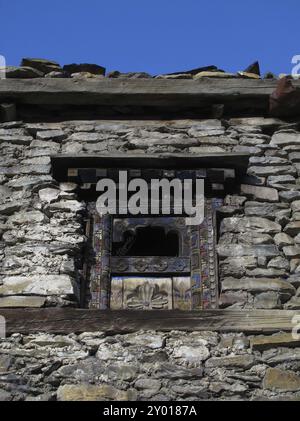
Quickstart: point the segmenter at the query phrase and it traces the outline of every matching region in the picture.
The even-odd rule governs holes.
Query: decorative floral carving
[[[186,262],[183,260],[176,259],[176,261],[174,263],[173,268],[176,272],[180,272],[183,271],[186,267]]]
[[[168,263],[166,259],[160,258],[155,258],[157,259],[153,259],[151,266],[152,267],[154,272],[161,271],[161,272],[166,271],[168,267]]]
[[[159,290],[159,285],[146,281],[144,284],[140,285],[135,289],[133,293],[127,296],[127,307],[131,309],[161,309],[165,308],[168,304],[168,296],[167,292]]]
[[[139,272],[143,272],[147,270],[148,268],[148,262],[144,259],[137,259],[139,260],[135,261],[134,265],[135,269]]]
[[[119,272],[123,272],[127,270],[129,266],[127,260],[125,259],[120,259],[116,261],[115,262],[114,267],[111,269],[117,270]]]

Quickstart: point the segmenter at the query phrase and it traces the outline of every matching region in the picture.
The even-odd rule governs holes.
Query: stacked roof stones
[[[5,68],[6,78],[39,78],[43,77],[50,78],[81,78],[85,79],[90,78],[101,78],[105,77],[106,69],[96,64],[69,64],[62,66],[59,63],[45,59],[33,58],[23,58],[19,67],[13,66],[8,66]],[[143,79],[155,78],[164,79],[199,79],[204,77],[225,78],[240,78],[261,79],[259,62],[255,62],[249,66],[243,71],[239,71],[236,73],[229,73],[213,65],[209,66],[196,68],[191,70],[153,76],[145,72],[133,72],[123,73],[119,71],[113,71],[108,73],[106,77],[110,78]],[[272,73],[268,72],[264,77],[269,79],[276,78]]]

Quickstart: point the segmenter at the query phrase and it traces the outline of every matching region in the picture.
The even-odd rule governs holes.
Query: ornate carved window
[[[127,215],[101,215],[97,212],[95,204],[97,196],[95,189],[96,184],[100,178],[117,178],[119,168],[108,166],[114,161],[108,157],[106,168],[101,161],[93,157],[89,162],[89,166],[85,165],[88,159],[84,158],[82,163],[78,157],[69,162],[64,174],[58,174],[62,167],[56,162],[58,177],[81,183],[84,201],[88,202],[87,235],[91,241],[85,264],[85,304],[92,309],[129,310],[133,309],[144,310],[197,310],[218,308],[218,263],[216,250],[217,234],[217,210],[223,203],[223,197],[234,185],[235,171],[228,166],[224,169],[221,165],[226,164],[226,160],[218,162],[210,157],[209,163],[218,164],[219,168],[204,168],[193,164],[193,169],[169,168],[174,165],[174,157],[167,169],[160,169],[155,157],[155,169],[142,167],[128,170],[129,175],[147,180],[151,178],[174,178],[205,179],[205,216],[201,225],[186,225],[186,215],[165,215],[155,216],[148,214],[135,216]],[[245,160],[241,159],[239,165],[245,167]],[[139,165],[138,159],[135,158],[135,165]],[[117,163],[123,162],[119,156]]]
[[[184,310],[210,308],[216,308],[218,304],[218,287],[217,258],[215,250],[216,238],[216,226],[215,209],[222,204],[222,199],[207,199],[205,207],[205,221],[199,226],[186,226],[184,217],[117,217],[106,215],[101,217],[97,212],[94,204],[90,204],[91,223],[89,225],[92,238],[92,248],[94,255],[89,275],[90,281],[90,307],[102,309],[179,309]]]

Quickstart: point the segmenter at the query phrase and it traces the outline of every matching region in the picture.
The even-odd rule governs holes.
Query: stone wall
[[[0,307],[23,306],[36,307],[78,305],[82,277],[82,251],[86,240],[84,232],[85,203],[78,200],[76,185],[71,183],[57,183],[51,176],[50,156],[56,154],[99,154],[107,152],[125,153],[129,151],[139,154],[165,152],[186,152],[192,154],[211,152],[247,152],[251,154],[248,176],[241,180],[236,193],[227,196],[221,211],[222,218],[218,250],[220,259],[219,267],[221,296],[219,305],[223,308],[233,308],[300,309],[299,273],[300,269],[300,187],[298,174],[300,170],[300,136],[298,123],[286,123],[277,119],[260,117],[227,120],[121,121],[69,121],[57,123],[33,123],[9,122],[0,124],[0,236]]]
[[[286,123],[277,119],[249,118],[226,120],[129,121],[72,121],[57,123],[34,123],[10,122],[0,124],[0,307],[78,306],[83,265],[82,252],[86,239],[84,233],[85,203],[78,200],[77,186],[72,183],[57,183],[51,176],[50,156],[59,153],[72,154],[134,151],[141,154],[163,152],[249,152],[251,156],[248,176],[241,180],[236,193],[228,195],[222,208],[219,240],[220,308],[300,309],[300,235],[300,185],[299,181],[300,135],[298,123]],[[240,399],[254,400],[268,399],[300,399],[300,343],[284,333],[263,337],[232,333],[222,334],[214,332],[173,332],[165,333],[152,331],[108,336],[102,332],[55,336],[41,333],[27,336],[16,334],[0,341],[0,400],[169,400]]]
[[[292,339],[290,334],[279,333],[271,336],[246,336],[242,334],[220,334],[213,332],[195,332],[187,333],[175,331],[167,333],[151,331],[141,332],[123,335],[107,336],[102,332],[86,333],[79,335],[58,336],[42,334],[26,336],[15,334],[9,338],[0,340],[0,400],[177,400],[300,400],[300,342]]]

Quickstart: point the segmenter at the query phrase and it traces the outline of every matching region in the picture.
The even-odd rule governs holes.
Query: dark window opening
[[[170,232],[166,234],[164,228],[160,227],[153,227],[150,226],[146,227],[142,227],[138,228],[134,231],[126,231],[124,234],[124,241],[112,244],[112,256],[162,256],[175,257],[179,256],[179,239],[176,232]]]

